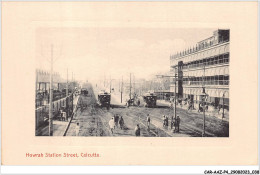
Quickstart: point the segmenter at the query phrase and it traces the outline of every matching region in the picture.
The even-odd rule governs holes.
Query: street
[[[79,122],[79,136],[113,136],[118,137],[135,136],[134,130],[137,124],[139,124],[141,131],[141,137],[201,137],[203,130],[203,114],[194,112],[189,112],[186,110],[177,108],[177,115],[179,115],[181,119],[180,126],[180,133],[174,133],[170,126],[166,127],[163,126],[163,115],[169,116],[169,123],[171,122],[171,118],[175,112],[166,105],[162,103],[158,102],[156,108],[148,108],[144,107],[142,100],[140,107],[134,106],[130,106],[128,109],[123,102],[120,106],[120,102],[116,102],[116,96],[112,94],[111,108],[108,111],[106,108],[96,107],[91,106],[97,102],[96,98],[95,89],[90,88],[88,97],[90,102],[85,110],[81,111],[80,109],[76,110],[76,111],[72,120],[66,136],[76,136],[76,126]],[[229,126],[229,122],[217,118],[213,116],[206,116],[206,137],[228,137]],[[116,127],[114,133],[112,134],[109,127],[109,121],[116,113],[123,117],[125,125],[122,130],[118,127]],[[148,113],[151,118],[151,123],[150,130],[147,129],[146,118]]]

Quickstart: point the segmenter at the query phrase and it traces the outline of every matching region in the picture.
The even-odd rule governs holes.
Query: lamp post
[[[121,89],[121,102],[122,104],[122,99],[123,87],[123,76],[122,76]]]
[[[224,100],[226,91],[224,91],[223,96],[222,100],[223,98],[223,102],[222,109],[223,107],[222,119],[222,121],[224,117],[225,119],[224,112]]]
[[[53,45],[51,45],[51,64],[50,79],[50,95],[49,110],[49,136],[53,136],[53,109],[52,107],[53,103],[52,105],[53,97]]]
[[[205,137],[205,102],[208,96],[209,95],[205,93],[205,62],[204,64],[204,70],[203,81],[203,85],[202,89],[203,89],[201,96],[202,96],[202,100],[203,112],[203,130],[202,137]]]
[[[202,96],[202,100],[203,112],[203,130],[202,137],[206,136],[205,135],[205,102],[207,98],[208,95],[205,93],[205,87],[203,87],[203,91],[201,95]]]
[[[111,76],[110,79],[110,94],[111,92],[111,85],[113,80],[114,80],[116,79],[111,79]]]
[[[175,85],[174,95],[175,99],[174,101],[175,103],[174,112],[174,117],[176,122],[176,116],[177,118],[176,113],[176,103],[177,99],[176,92],[177,76],[176,67],[174,68],[175,72],[174,76],[162,75],[155,75],[158,77],[165,78],[163,77],[168,77],[172,78],[173,76]],[[171,120],[173,121],[173,116]]]

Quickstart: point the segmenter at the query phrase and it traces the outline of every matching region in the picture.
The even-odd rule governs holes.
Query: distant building
[[[229,46],[230,30],[225,30],[219,29],[214,31],[212,36],[203,40],[198,42],[195,47],[188,48],[184,51],[180,51],[170,57],[170,62],[171,74],[173,75],[177,74],[176,94],[179,98],[186,99],[186,98],[197,103],[201,101],[201,95],[203,87],[205,87],[205,91],[208,95],[207,103],[215,106],[215,107],[223,105],[223,98],[225,108],[229,109],[229,65],[230,55]],[[170,90],[173,94],[175,91],[175,82],[171,80],[171,85]]]

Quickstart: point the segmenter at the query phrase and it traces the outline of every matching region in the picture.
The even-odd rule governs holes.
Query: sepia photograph
[[[255,165],[259,162],[258,157],[258,129],[258,53],[257,2],[191,2],[187,1],[165,2],[136,2],[132,1],[114,2],[93,1],[81,2],[46,1],[36,2],[6,2],[2,3],[2,29],[1,34],[2,64],[1,119],[2,165],[48,165],[52,166],[65,165],[60,172],[76,174],[71,167],[76,164],[79,172],[89,172],[93,165],[93,172],[110,172],[105,168],[99,168],[95,166],[121,166],[120,172],[131,174],[134,170],[133,166],[146,166],[147,173],[169,173],[174,170],[180,174],[182,169],[193,171],[190,166],[213,166],[193,172],[210,174],[215,165],[235,165],[228,170],[239,170],[241,165],[255,166],[248,170],[256,170]],[[149,166],[162,166],[163,171],[154,169]],[[47,167],[42,170],[37,172],[46,173]]]
[[[230,39],[230,30],[222,28],[207,28],[201,29],[183,28],[170,28],[166,29],[154,28],[91,28],[37,28],[36,33],[36,62],[35,131],[36,136],[123,137],[229,137],[229,73],[230,53],[229,49]]]

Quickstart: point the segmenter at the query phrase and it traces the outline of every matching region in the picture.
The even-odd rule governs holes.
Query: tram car
[[[110,109],[110,105],[111,97],[110,93],[109,93],[102,91],[98,93],[98,101],[102,108],[103,107],[107,107],[105,108]]]
[[[80,94],[86,96],[88,95],[88,90],[86,88],[82,88]]]
[[[155,94],[151,93],[147,93],[143,95],[144,102],[146,103],[145,106],[146,107],[152,107],[152,108],[156,107],[156,103],[157,97]]]
[[[66,94],[66,89],[64,89],[66,88],[62,89],[62,93],[65,94]],[[68,93],[70,94],[72,92],[71,89],[68,89]]]

